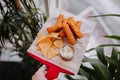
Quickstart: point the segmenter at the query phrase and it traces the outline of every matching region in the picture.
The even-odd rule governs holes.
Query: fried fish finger
[[[61,23],[56,23],[56,25],[52,26],[47,28],[48,33],[54,32],[62,28],[61,25]]]
[[[68,21],[70,21],[74,23],[75,25],[75,21],[73,16],[72,16],[68,18]]]
[[[75,35],[79,38],[80,38],[84,35],[79,31],[81,30],[77,28],[77,27],[73,22],[69,21],[68,24],[69,24],[71,29],[74,31]]]
[[[63,19],[64,19],[64,15],[62,14],[60,14],[57,19],[57,23],[62,23]]]
[[[73,45],[76,43],[76,39],[75,39],[71,30],[70,29],[68,24],[64,23],[63,22],[62,26],[65,33],[70,43]]]
[[[62,38],[66,37],[65,36],[65,34],[64,30],[62,30],[59,32],[59,36]]]
[[[82,21],[76,21],[76,25],[78,28],[79,30],[82,23]]]

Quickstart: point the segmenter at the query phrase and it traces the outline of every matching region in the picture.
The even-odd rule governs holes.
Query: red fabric
[[[69,74],[74,75],[74,73],[70,71],[63,69],[60,67],[54,64],[40,58],[29,52],[28,51],[28,55],[32,57],[42,63],[48,66],[48,70],[46,76],[46,77],[48,80],[52,80],[58,77],[58,74],[61,72]]]

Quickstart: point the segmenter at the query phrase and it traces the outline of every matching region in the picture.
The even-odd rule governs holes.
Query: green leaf
[[[102,44],[97,47],[106,47],[111,46],[116,47],[114,46],[119,47],[120,47],[120,44]],[[97,48],[92,48],[88,50],[85,51],[88,52],[95,50]]]
[[[99,17],[110,16],[120,17],[120,14],[105,14],[103,15],[99,15],[93,16],[89,16],[90,18]]]
[[[78,74],[81,75],[85,76],[89,79],[87,80],[91,80],[91,74],[90,74],[87,72],[83,70],[85,69],[81,68],[80,67]]]
[[[98,46],[99,47],[104,47],[113,46],[120,47],[120,44],[103,44]]]
[[[69,80],[76,80],[74,79],[69,75],[66,74],[65,77]]]
[[[117,62],[119,62],[117,66],[117,70],[115,71],[117,71],[115,76],[115,80],[120,80],[120,60]]]
[[[98,76],[99,74],[100,76],[100,80],[112,80],[111,74],[110,73],[106,66],[99,60],[98,59],[94,59],[84,58],[83,61],[88,62],[92,63],[91,64],[94,68]]]
[[[1,46],[0,47],[6,48],[5,47],[5,39],[2,39],[4,38],[0,36],[0,42]]]
[[[89,52],[95,50],[95,48],[91,48],[91,49],[85,51],[85,52]]]
[[[95,49],[97,53],[97,56],[102,63],[107,66],[107,62],[105,58],[104,51],[103,47],[98,47]]]
[[[0,1],[0,6],[1,14],[4,15],[5,13],[2,3]]]
[[[114,48],[113,48],[111,56],[111,59],[113,59],[117,60],[118,56],[117,58],[118,54],[118,50]]]
[[[110,35],[108,36],[103,36],[105,37],[113,39],[120,40],[120,36],[114,35]]]
[[[120,52],[118,52],[118,55],[120,55]]]
[[[114,59],[110,59],[112,58],[106,56],[105,59],[106,57],[107,62],[113,65],[114,67],[117,66],[118,62],[118,61]],[[110,66],[110,65],[109,64],[109,66]],[[112,66],[112,68],[113,68],[113,67]]]
[[[110,65],[109,65],[109,71],[112,73],[112,77],[115,77],[115,80],[120,80],[120,77],[119,76],[120,76],[119,74],[120,74],[119,70],[120,70],[120,61],[118,61],[118,55],[119,55],[118,53],[119,53],[117,49],[113,48],[113,50],[112,50],[111,60],[114,60],[114,62],[113,62],[114,64],[110,63]],[[116,70],[118,70],[116,74]],[[115,60],[116,60],[116,61]],[[115,63],[116,63],[116,64]],[[115,64],[115,65],[114,64]]]
[[[85,66],[81,65],[78,73],[87,77],[88,79],[89,80],[93,80],[92,77],[93,79],[93,75],[96,80],[99,80],[99,75],[96,74],[95,70]]]

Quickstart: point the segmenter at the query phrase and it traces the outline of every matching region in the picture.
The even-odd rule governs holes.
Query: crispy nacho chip
[[[59,33],[50,33],[48,36],[52,38],[59,38],[58,35],[59,37]]]
[[[38,45],[40,49],[42,54],[46,57],[49,50],[52,44],[53,43],[43,43]]]
[[[63,46],[63,42],[62,39],[57,39],[52,43],[54,44],[56,48],[61,48]]]
[[[55,47],[54,46],[50,46],[52,47],[50,48],[47,55],[47,59],[50,59],[58,55],[59,54]]]
[[[37,41],[37,45],[42,43],[51,42],[50,39],[52,38],[48,36],[45,36],[41,38]]]

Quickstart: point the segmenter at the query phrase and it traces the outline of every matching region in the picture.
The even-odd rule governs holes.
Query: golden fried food
[[[63,19],[64,19],[64,15],[62,14],[60,14],[57,19],[57,23],[62,23]]]
[[[73,35],[72,31],[70,29],[68,24],[64,23],[63,22],[62,26],[65,33],[70,43],[73,45],[76,43],[76,40],[74,36]]]
[[[78,28],[73,22],[69,21],[68,24],[69,24],[71,29],[74,31],[75,35],[79,38],[81,38],[83,35]]]

